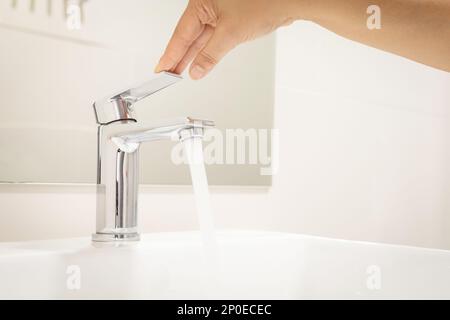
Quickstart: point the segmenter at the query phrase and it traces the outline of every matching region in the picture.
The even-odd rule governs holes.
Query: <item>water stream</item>
[[[204,162],[202,143],[202,138],[190,138],[183,141],[184,152],[189,165],[193,188],[197,212],[200,231],[201,236],[205,252],[207,263],[212,267],[218,263],[218,248],[214,225],[213,213],[211,207],[209,190],[207,177]]]

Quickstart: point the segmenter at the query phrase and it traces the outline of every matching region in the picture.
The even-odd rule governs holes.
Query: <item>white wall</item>
[[[276,230],[311,234],[349,239],[374,241],[450,249],[449,152],[449,74],[432,69],[343,39],[309,23],[298,23],[278,32],[276,107],[275,112],[275,125],[280,131],[280,166],[271,188],[215,187],[212,191],[212,201],[218,227]],[[0,187],[0,240],[47,238],[89,235],[94,229],[95,215],[95,195],[93,186],[19,186],[5,185]],[[193,200],[190,187],[143,187],[140,198],[140,225],[143,232],[182,230],[196,228]]]
[[[278,32],[275,125],[280,131],[281,149],[280,172],[274,179],[274,189],[281,192],[285,203],[289,202],[291,207],[278,213],[279,226],[287,223],[292,230],[347,238],[372,240],[429,246],[450,247],[450,209],[449,205],[450,157],[450,74],[347,40],[310,23],[301,22]]]

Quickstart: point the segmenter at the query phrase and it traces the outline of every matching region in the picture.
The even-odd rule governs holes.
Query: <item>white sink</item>
[[[206,259],[198,233],[173,233],[144,235],[140,243],[118,247],[93,247],[89,238],[23,242],[0,244],[0,299],[53,299],[134,298],[143,299],[208,299],[212,298],[239,299],[292,299],[329,298],[346,299],[350,298],[389,299],[426,298],[450,299],[450,251],[346,241],[291,234],[260,232],[235,232],[228,231],[219,233],[219,262],[215,265]]]

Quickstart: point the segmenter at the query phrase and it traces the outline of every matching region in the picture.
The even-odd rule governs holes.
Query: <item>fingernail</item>
[[[157,73],[164,71],[168,71],[173,67],[171,63],[163,56],[159,61],[154,71]]]
[[[163,70],[162,66],[161,61],[159,61],[154,70],[155,73],[159,73],[159,72],[163,71]]]
[[[198,65],[194,65],[196,66],[193,66],[190,72],[192,79],[196,80],[201,78],[206,74],[206,70],[200,66]]]

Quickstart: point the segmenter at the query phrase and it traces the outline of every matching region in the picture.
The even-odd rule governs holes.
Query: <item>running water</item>
[[[199,226],[202,239],[208,264],[217,265],[217,257],[218,253],[217,248],[217,243],[214,226],[213,215],[211,208],[208,184],[204,162],[202,143],[202,139],[197,137],[185,139],[183,142],[182,141],[186,158],[189,164],[197,211]]]

